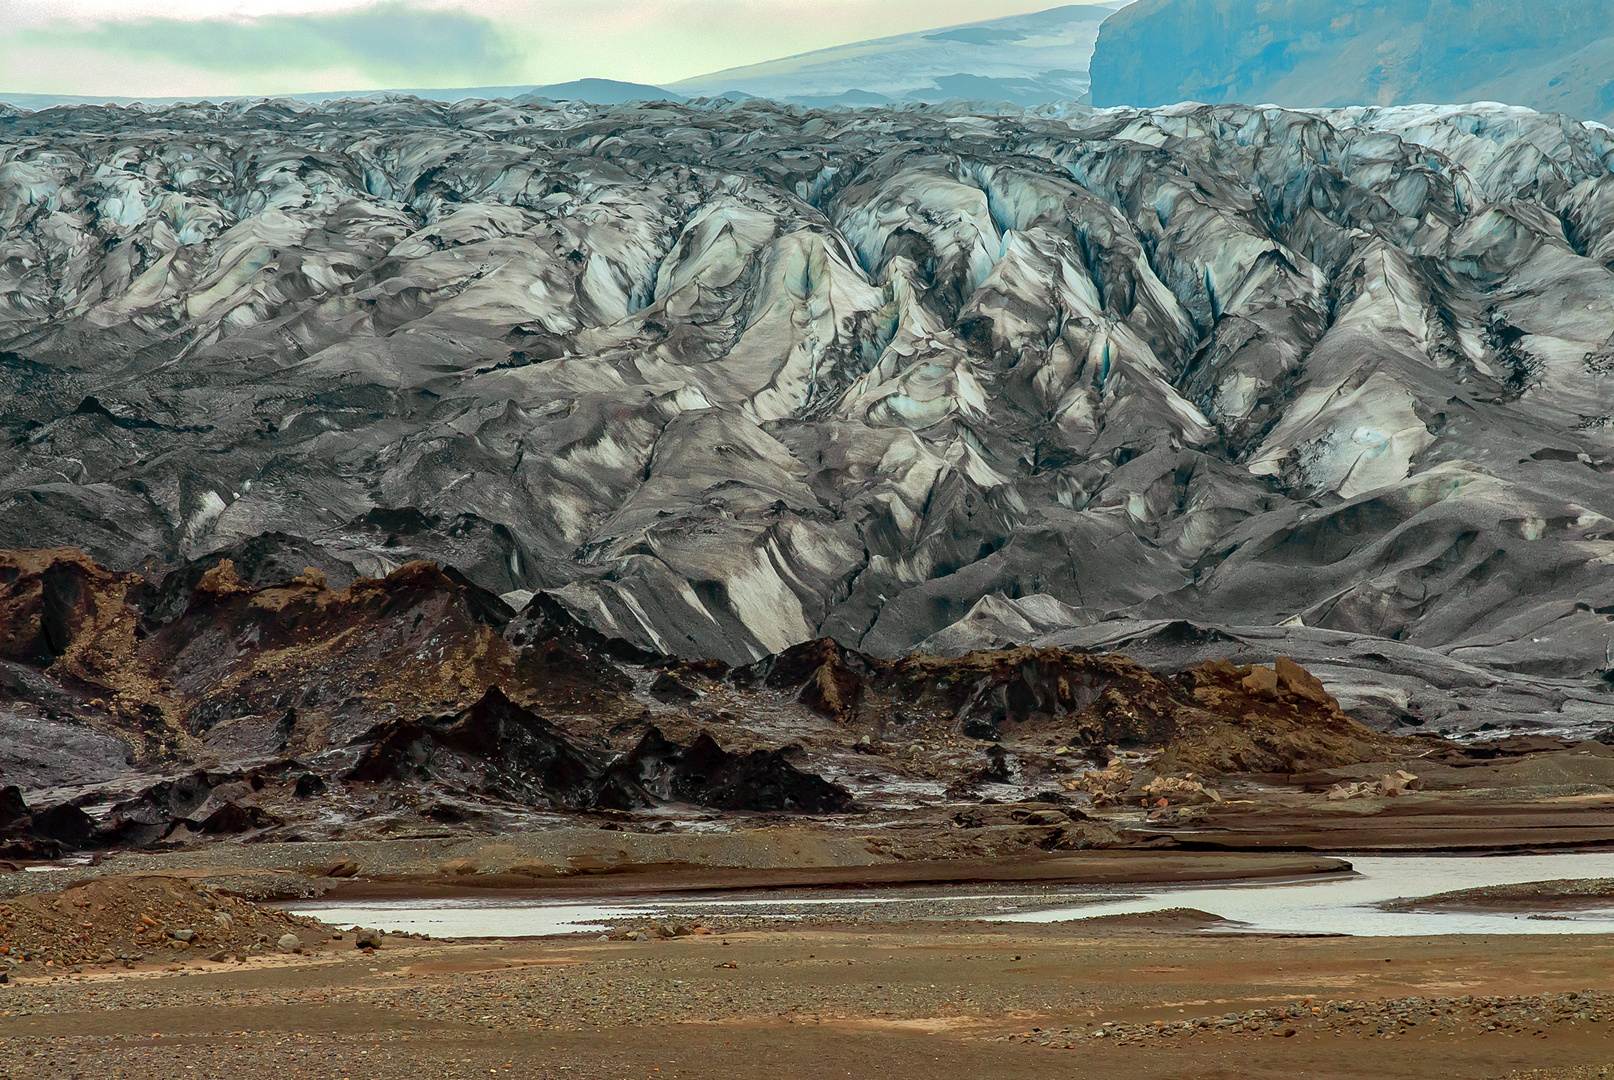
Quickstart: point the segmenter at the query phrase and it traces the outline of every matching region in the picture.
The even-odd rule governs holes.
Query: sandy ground
[[[1408,939],[1239,937],[1184,933],[1181,919],[1032,926],[943,923],[773,929],[636,943],[567,938],[498,942],[398,942],[371,956],[350,948],[220,965],[197,961],[155,969],[94,969],[0,986],[0,1076],[15,1077],[401,1078],[502,1076],[572,1078],[958,1077],[1159,1078],[1581,1078],[1614,1074],[1614,937],[1505,937]],[[1211,1026],[1188,1033],[1096,1039],[1086,1034],[1111,1021],[1125,1033],[1204,1017]],[[1217,1026],[1220,1018],[1254,1012],[1279,1018]]]

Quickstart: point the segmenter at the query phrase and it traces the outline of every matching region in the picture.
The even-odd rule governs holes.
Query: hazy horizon
[[[102,0],[0,0],[0,91],[13,94],[127,97],[243,96],[385,89],[550,84],[592,77],[661,85],[728,68],[872,38],[1058,7],[1047,0],[682,0],[246,0],[106,3]]]

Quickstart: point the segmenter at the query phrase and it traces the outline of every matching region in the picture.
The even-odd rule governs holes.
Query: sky
[[[662,85],[717,70],[870,38],[1047,9],[1060,0],[121,0],[0,0],[0,88],[2,92],[74,95],[208,97],[394,88],[437,88],[545,84],[593,76]]]

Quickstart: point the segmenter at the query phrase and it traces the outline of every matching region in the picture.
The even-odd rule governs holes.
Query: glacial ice
[[[302,537],[364,574],[420,557],[451,563],[498,594],[549,593],[593,627],[646,648],[743,662],[818,635],[879,653],[1060,637],[1183,619],[1309,641],[1380,640],[1509,679],[1559,679],[1600,694],[1614,602],[1614,136],[1607,129],[1499,105],[1318,110],[1192,106],[1061,115],[936,109],[816,111],[761,102],[600,106],[394,100],[0,112],[0,521],[0,546],[75,545],[118,568],[216,558],[256,535]],[[1401,703],[1408,687],[1387,682],[1362,699]]]

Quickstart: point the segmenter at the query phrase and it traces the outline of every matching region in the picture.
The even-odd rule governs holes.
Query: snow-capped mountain
[[[1088,66],[1100,24],[1125,3],[1116,2],[1062,6],[1040,12],[859,42],[705,75],[673,84],[670,88],[691,98],[736,92],[806,104],[861,104],[970,98],[1030,105],[1085,98],[1088,88]]]

